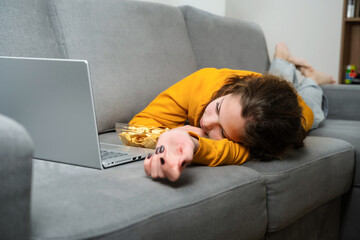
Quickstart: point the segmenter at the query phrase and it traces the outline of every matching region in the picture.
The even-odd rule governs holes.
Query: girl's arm
[[[194,99],[193,92],[198,91],[201,86],[199,81],[196,81],[197,75],[203,71],[201,69],[178,82],[167,89],[158,95],[146,108],[136,115],[134,117],[129,123],[132,124],[149,126],[160,127],[166,127],[171,129],[176,127],[183,126],[185,122],[188,118],[188,114],[190,101]]]
[[[160,136],[155,153],[147,157],[144,162],[144,168],[147,175],[153,178],[167,178],[172,181],[176,181],[180,176],[185,167],[192,162],[212,166],[231,164],[236,165],[244,163],[247,159],[249,155],[248,149],[239,144],[235,143],[226,139],[216,141],[211,139],[203,138],[192,132],[187,132],[178,128],[164,133]]]
[[[189,134],[199,142],[199,149],[195,152],[192,163],[194,163],[211,166],[228,165],[238,165],[242,164],[248,160],[249,154],[249,149],[239,143],[235,143],[227,139],[217,140],[210,139],[201,137],[195,133],[189,132]]]

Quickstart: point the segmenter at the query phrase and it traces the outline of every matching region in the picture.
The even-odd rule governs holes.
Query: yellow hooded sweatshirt
[[[205,68],[194,73],[185,78],[158,95],[145,109],[136,115],[129,123],[133,124],[149,126],[174,128],[183,126],[187,119],[191,126],[201,127],[197,125],[200,114],[203,108],[210,100],[214,92],[218,91],[225,83],[228,78],[235,74],[239,76],[251,76],[258,77],[263,75],[258,73],[249,71],[225,69]],[[233,142],[227,139],[216,140],[200,137],[196,133],[188,132],[191,136],[197,138],[199,142],[199,147],[193,158],[193,163],[201,164],[210,166],[225,165],[239,165],[248,160],[249,154],[249,149],[241,144]],[[306,121],[304,126],[307,132],[311,128],[313,121],[313,113],[299,95],[299,103],[303,110],[303,115]]]

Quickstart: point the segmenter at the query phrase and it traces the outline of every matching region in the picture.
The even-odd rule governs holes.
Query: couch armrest
[[[33,143],[29,135],[24,128],[13,120],[0,114],[0,233],[1,239],[30,239],[30,203],[32,168]]]
[[[330,119],[356,120],[360,120],[360,85],[323,85],[324,94],[327,98],[329,103],[329,113],[327,118]]]

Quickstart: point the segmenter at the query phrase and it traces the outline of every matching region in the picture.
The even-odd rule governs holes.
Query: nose
[[[207,132],[208,132],[216,128],[218,124],[218,120],[216,115],[215,117],[215,114],[209,117],[208,118],[204,125],[205,128]]]

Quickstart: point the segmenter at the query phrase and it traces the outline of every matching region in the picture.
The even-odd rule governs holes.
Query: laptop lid
[[[47,59],[0,57],[0,113],[13,118],[25,127],[33,139],[35,148],[34,153],[35,158],[101,169],[98,134],[88,65],[87,61],[81,60]]]

